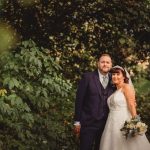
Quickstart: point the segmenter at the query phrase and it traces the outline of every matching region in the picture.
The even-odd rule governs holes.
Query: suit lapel
[[[109,74],[109,80],[107,88],[110,89],[108,91],[108,95],[111,95],[116,89],[117,88],[113,85],[112,81],[112,77],[110,73]]]
[[[93,78],[94,76],[94,81],[97,87],[98,91],[101,97],[101,87],[102,89],[101,84],[99,78],[98,71],[94,71],[94,75]]]
[[[108,74],[109,80],[107,87],[110,87],[111,83],[112,85],[111,74],[110,73]]]

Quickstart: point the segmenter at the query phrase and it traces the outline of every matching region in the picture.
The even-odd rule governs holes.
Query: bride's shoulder
[[[133,87],[129,84],[125,83],[124,83],[123,87],[123,91],[126,92],[130,92],[134,91]]]
[[[124,82],[123,88],[130,88],[131,86],[129,84],[125,83]]]

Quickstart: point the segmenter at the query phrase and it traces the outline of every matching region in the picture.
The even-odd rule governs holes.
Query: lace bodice
[[[123,108],[127,108],[127,104],[126,99],[122,91],[122,89],[120,89],[116,91],[108,98],[108,105],[110,110],[119,110]]]

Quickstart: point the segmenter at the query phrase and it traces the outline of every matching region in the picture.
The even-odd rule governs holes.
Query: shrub
[[[50,55],[48,50],[41,48],[37,47],[35,43],[31,40],[21,43],[16,50],[9,53],[3,53],[0,57],[0,62],[1,68],[0,72],[1,76],[0,81],[1,85],[0,94],[0,135],[0,148],[5,149],[14,150],[12,149],[24,150],[31,149],[29,150],[55,149],[57,144],[57,139],[61,139],[60,137],[65,131],[64,120],[66,120],[67,115],[64,114],[64,108],[66,113],[67,113],[72,104],[69,98],[69,95],[71,98],[72,85],[69,80],[64,79],[62,73],[61,74],[62,69],[54,60]]]

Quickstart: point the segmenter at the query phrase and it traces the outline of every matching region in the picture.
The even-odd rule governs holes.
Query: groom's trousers
[[[100,122],[95,125],[95,124],[90,126],[86,126],[82,127],[81,125],[80,140],[80,150],[99,150],[100,145],[100,141],[104,128],[106,121],[107,120],[101,120]]]

